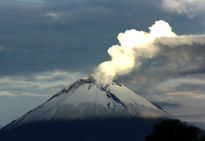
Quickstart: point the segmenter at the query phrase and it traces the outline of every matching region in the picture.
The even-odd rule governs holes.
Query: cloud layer
[[[133,30],[128,30],[124,33],[119,33],[118,35],[118,39],[120,43],[120,45],[116,45],[111,47],[108,49],[108,53],[111,57],[111,59],[112,60],[101,63],[95,71],[94,76],[98,81],[101,81],[110,82],[118,76],[124,75],[129,73],[130,72],[135,68],[135,69],[139,68],[142,64],[142,60],[145,59],[149,59],[154,57],[158,51],[158,50],[154,45],[154,43],[157,38],[166,37],[175,37],[176,35],[172,30],[172,29],[169,24],[164,21],[160,20],[161,21],[156,21],[155,24],[150,27],[149,28],[149,32]]]
[[[75,81],[81,77],[86,75],[86,74],[79,72],[71,72],[56,70],[54,71],[50,71],[32,74],[27,75],[23,75],[5,76],[0,77],[0,105],[1,103],[0,110],[1,116],[0,121],[0,125],[4,125],[19,117],[33,108],[46,101],[47,99],[60,90],[70,85]]]
[[[162,1],[161,5],[164,10],[168,12],[176,13],[181,14],[185,14],[189,17],[192,18],[196,16],[200,15],[200,14],[205,12],[204,5],[205,7],[205,1],[203,0],[162,0]]]
[[[155,24],[150,27],[149,26],[150,32],[141,31],[133,30],[127,30],[126,32],[118,34],[118,39],[121,45],[114,45],[108,49],[108,53],[111,57],[111,61],[106,61],[100,64],[95,71],[94,75],[97,80],[102,81],[111,81],[117,77],[125,75],[129,73],[134,70],[139,72],[139,70],[143,69],[147,66],[147,72],[151,67],[151,71],[159,72],[164,71],[164,73],[171,73],[170,76],[174,76],[192,73],[196,73],[204,70],[203,65],[204,67],[205,58],[203,52],[205,49],[205,35],[176,35],[172,30],[171,26],[166,22],[161,20],[155,22]],[[154,64],[154,67],[152,68],[152,64],[148,66],[146,62],[155,62],[159,64]],[[156,65],[158,65],[156,69]]]
[[[56,71],[51,71],[49,72],[42,72],[38,74],[36,74],[25,76],[8,76],[0,77],[0,96],[22,96],[41,97],[50,96],[52,95],[61,89],[65,87],[70,85],[70,84],[78,79],[83,76],[83,74],[78,72],[72,73],[74,72]]]

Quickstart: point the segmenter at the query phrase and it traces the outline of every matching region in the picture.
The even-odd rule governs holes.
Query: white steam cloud
[[[150,58],[154,57],[157,53],[158,52],[158,48],[154,44],[156,39],[163,37],[175,37],[177,36],[172,30],[171,26],[166,22],[162,20],[160,20],[155,22],[150,28],[149,26],[149,32],[142,31],[138,31],[133,29],[131,30],[127,30],[127,31],[123,33],[119,33],[118,38],[120,45],[115,45],[111,47],[108,49],[108,53],[111,57],[111,60],[103,62],[95,69],[94,76],[97,81],[108,82],[110,82],[118,76],[124,75],[129,73],[130,72],[135,68],[139,68],[142,63],[142,59]]]
[[[205,34],[197,35],[176,35],[172,30],[171,26],[167,22],[160,20],[155,22],[150,28],[149,26],[149,32],[141,31],[133,30],[135,29],[125,31],[124,33],[119,33],[118,38],[120,45],[114,45],[108,49],[108,53],[111,57],[111,60],[103,62],[96,68],[93,75],[96,80],[102,82],[108,83],[115,79],[119,76],[125,75],[129,73],[133,70],[139,69],[147,59],[152,59],[159,56],[166,56],[171,61],[168,67],[173,70],[180,69],[177,67],[183,66],[185,70],[189,68],[189,71],[193,71],[201,68],[202,63],[203,64],[205,57],[203,53],[205,46]]]

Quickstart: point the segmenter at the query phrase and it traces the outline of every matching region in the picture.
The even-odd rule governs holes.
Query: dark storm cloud
[[[164,19],[170,22],[174,27],[174,29],[179,29],[179,33],[186,29],[188,33],[193,31],[191,28],[194,23],[187,22],[188,18],[184,17],[182,21],[174,20],[184,16],[178,16],[170,18],[171,15],[164,15],[164,12],[160,8],[160,1],[157,0],[152,2],[139,0],[140,1],[122,1],[111,1],[105,0],[101,1],[87,0],[73,1],[75,0],[49,0],[42,2],[35,2],[27,0],[22,1],[10,0],[0,2],[0,15],[1,19],[0,24],[0,46],[4,46],[10,49],[3,53],[0,52],[0,72],[7,75],[45,71],[55,69],[60,69],[72,71],[81,69],[83,71],[90,71],[100,62],[108,58],[106,54],[106,49],[113,44],[117,43],[116,37],[119,32],[132,28],[141,30],[145,30],[147,26],[154,22],[155,20]],[[179,25],[181,22],[186,22],[190,24],[188,28]],[[198,29],[194,31],[202,31]]]

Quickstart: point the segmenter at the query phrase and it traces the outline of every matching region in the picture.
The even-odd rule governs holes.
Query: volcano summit
[[[10,123],[1,130],[0,139],[9,140],[27,140],[32,141],[59,140],[63,141],[66,140],[70,141],[75,140],[99,140],[97,141],[106,140],[144,140],[145,136],[151,133],[154,124],[164,119],[173,119],[170,115],[162,109],[136,94],[121,84],[113,82],[109,84],[103,84],[97,83],[91,76],[80,79],[70,86],[63,89],[49,99],[44,103],[30,111],[18,119]]]

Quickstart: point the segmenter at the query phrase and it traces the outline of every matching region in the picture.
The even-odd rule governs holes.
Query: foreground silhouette
[[[154,131],[151,135],[146,137],[146,141],[205,141],[205,136],[203,136],[204,133],[199,128],[192,126],[188,125],[185,123],[183,123],[178,120],[166,120],[160,123],[155,125],[154,127]],[[201,137],[202,136],[204,137]]]
[[[125,141],[129,141],[133,140],[138,141],[144,141],[146,136],[152,133],[154,124],[159,123],[161,119],[153,119],[131,118],[125,119],[104,119],[86,120],[60,121],[39,122],[39,123],[28,124],[20,127],[15,127],[14,129],[6,130],[3,129],[0,133],[0,141],[57,141]]]
[[[4,129],[0,131],[0,141],[13,141],[17,140],[22,141],[83,141],[129,141],[175,141],[205,141],[205,137],[203,131],[196,127],[191,126],[176,120],[150,119],[132,118],[122,119],[106,119],[84,120],[62,121],[58,121],[41,122],[29,124],[23,126],[8,130],[4,130]]]

